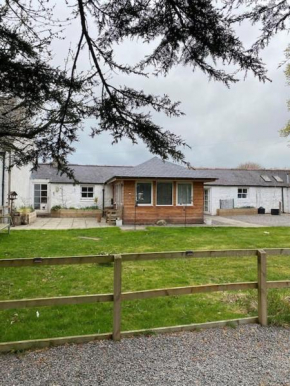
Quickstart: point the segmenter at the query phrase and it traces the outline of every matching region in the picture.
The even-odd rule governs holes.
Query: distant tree
[[[254,162],[246,162],[241,164],[238,166],[238,170],[239,169],[256,170],[264,168],[259,164]]]
[[[114,143],[127,136],[134,144],[139,140],[143,141],[151,152],[165,159],[169,157],[181,161],[185,159],[180,147],[187,145],[181,138],[157,125],[152,119],[152,111],[162,112],[169,116],[178,116],[182,114],[177,103],[172,102],[167,95],[155,96],[125,85],[119,85],[115,79],[118,74],[134,76],[165,75],[178,64],[190,66],[194,70],[199,68],[211,79],[222,82],[227,86],[238,81],[237,71],[252,72],[261,82],[267,79],[265,68],[259,57],[259,51],[267,45],[271,37],[279,31],[288,29],[289,9],[288,1],[282,0],[277,3],[273,1],[223,0],[219,2],[212,0],[81,0],[63,2],[68,14],[64,21],[60,19],[55,8],[56,0],[4,0],[0,6],[0,95],[3,101],[16,100],[11,111],[4,111],[0,120],[0,146],[3,142],[17,154],[14,161],[17,165],[32,162],[36,168],[39,159],[56,161],[59,169],[68,173],[67,156],[72,153],[85,119],[90,118],[93,123],[91,130],[92,137],[104,132],[112,133]],[[152,51],[140,61],[132,65],[117,62],[114,55],[114,48],[129,39],[137,41],[141,44],[151,43]],[[68,57],[65,65],[55,65],[51,42],[67,36],[66,27],[72,22],[79,35],[77,46],[68,48]],[[248,20],[254,24],[260,22],[262,26],[262,34],[248,50],[243,45],[234,26]],[[15,120],[3,118],[18,109],[22,112]],[[87,72],[80,71],[80,62],[91,64]],[[225,71],[222,65],[235,65],[231,72]],[[26,144],[33,141],[33,147]]]

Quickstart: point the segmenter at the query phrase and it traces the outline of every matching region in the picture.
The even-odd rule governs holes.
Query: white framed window
[[[47,188],[47,184],[34,184],[34,209],[41,209],[41,204],[47,204],[47,193],[48,189]]]
[[[248,189],[246,188],[238,188],[238,198],[247,198],[248,193]]]
[[[94,196],[94,187],[92,186],[81,186],[81,198],[84,199],[92,199]]]
[[[188,206],[193,204],[193,188],[192,183],[188,183],[184,182],[185,183],[177,183],[177,205],[180,206]]]
[[[156,196],[157,196],[156,200],[157,206],[172,206],[173,204],[173,186],[172,182],[157,182],[157,186],[156,184],[157,189]]]
[[[152,182],[137,182],[136,185],[136,203],[139,205],[145,205],[149,206],[153,204],[152,189]]]

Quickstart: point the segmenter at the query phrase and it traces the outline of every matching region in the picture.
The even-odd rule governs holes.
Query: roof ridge
[[[290,171],[290,168],[280,169],[249,169],[231,168],[216,168],[198,167],[191,167],[190,170],[220,170],[231,171],[229,170],[236,171],[257,171],[263,172],[285,171]]]
[[[75,166],[92,167],[105,167],[123,168],[125,167],[132,168],[135,166],[127,165],[129,166],[123,165],[104,165],[82,164],[68,164],[68,166]],[[40,163],[37,165],[42,166],[48,166],[55,167],[50,163]]]

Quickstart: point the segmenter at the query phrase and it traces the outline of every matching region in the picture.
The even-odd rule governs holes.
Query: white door
[[[204,212],[208,214],[210,214],[210,209],[211,211],[210,204],[210,190],[209,188],[205,188],[204,191]]]
[[[121,183],[117,183],[116,185],[115,183],[115,201],[116,209],[118,209],[122,207],[123,205],[123,185]]]

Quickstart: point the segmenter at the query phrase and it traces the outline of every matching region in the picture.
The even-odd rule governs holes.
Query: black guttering
[[[174,180],[172,181],[178,180],[182,181],[186,180],[200,182],[212,182],[217,180],[217,178],[195,177],[174,177],[170,176],[166,177],[152,176],[115,176],[108,179],[105,183],[107,184],[114,181],[115,180],[121,180],[119,179],[126,180],[140,180],[144,179],[149,180],[167,180],[169,181]]]

